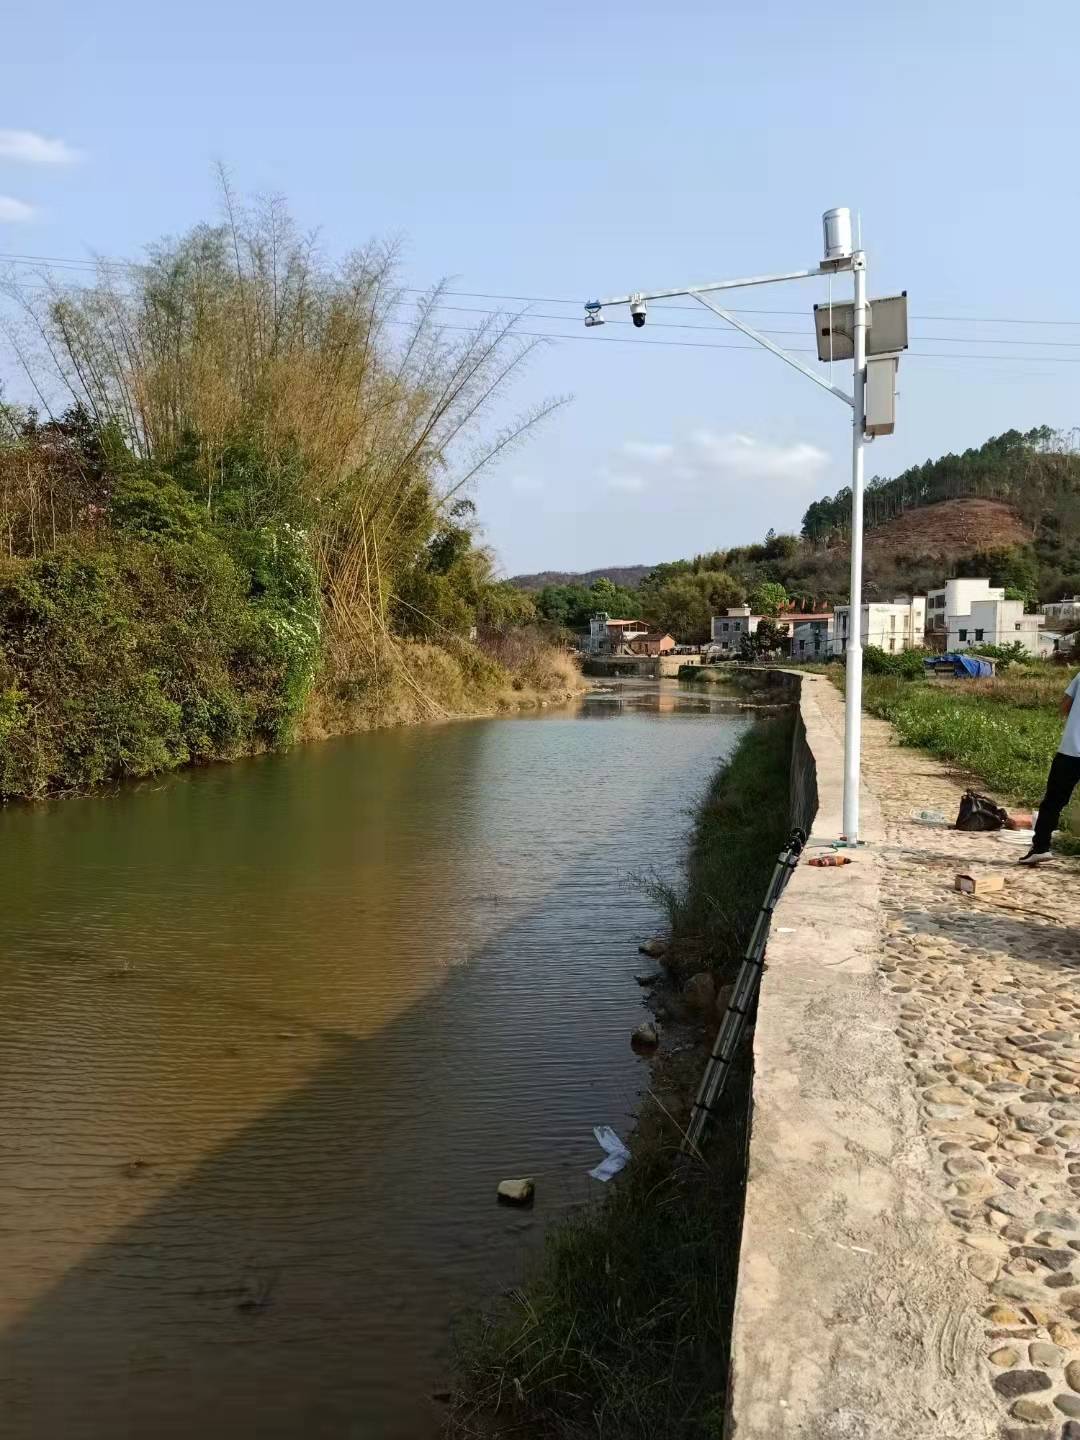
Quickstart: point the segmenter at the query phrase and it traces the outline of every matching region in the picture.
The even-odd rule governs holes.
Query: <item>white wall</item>
[[[973,601],[967,614],[950,614],[948,625],[948,649],[962,650],[981,644],[1007,645],[1018,641],[1033,655],[1039,653],[1039,629],[1043,622],[1042,615],[1025,615],[1023,602],[1019,600],[985,599]]]
[[[873,645],[890,653],[921,647],[924,643],[926,599],[920,596],[910,601],[878,602],[868,603],[862,607],[861,626],[861,642],[863,646]],[[837,606],[834,611],[831,653],[838,656],[845,651],[848,635],[843,623],[849,611],[849,606]]]

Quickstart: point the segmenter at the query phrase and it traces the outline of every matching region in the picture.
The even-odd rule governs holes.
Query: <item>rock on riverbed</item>
[[[500,1182],[497,1188],[497,1198],[504,1203],[519,1205],[525,1205],[531,1203],[534,1198],[535,1190],[534,1181],[530,1178],[519,1178],[517,1179],[507,1179]]]

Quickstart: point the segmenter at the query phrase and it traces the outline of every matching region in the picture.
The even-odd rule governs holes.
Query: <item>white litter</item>
[[[1030,829],[1014,830],[1003,829],[997,833],[997,839],[1001,843],[1018,848],[1027,848],[1032,845],[1034,838],[1034,831]]]
[[[607,1153],[606,1158],[589,1172],[590,1177],[602,1182],[607,1182],[622,1169],[631,1158],[629,1150],[613,1130],[607,1126],[595,1126],[593,1132],[597,1141]]]

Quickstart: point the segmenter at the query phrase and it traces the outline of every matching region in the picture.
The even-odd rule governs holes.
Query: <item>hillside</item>
[[[550,585],[560,586],[569,585],[588,587],[599,578],[609,579],[614,585],[624,589],[636,589],[644,577],[650,573],[652,566],[644,565],[603,567],[583,572],[546,571],[512,577],[509,583],[521,590],[534,592]]]
[[[1001,501],[984,499],[958,499],[945,501],[909,511],[866,532],[864,550],[866,557],[897,557],[954,559],[979,551],[1031,544],[1032,534],[1010,505]]]

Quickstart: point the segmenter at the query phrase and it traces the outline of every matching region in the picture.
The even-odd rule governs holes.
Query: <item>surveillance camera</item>
[[[631,297],[630,304],[630,311],[632,320],[635,327],[640,328],[644,326],[646,322],[646,303],[643,297],[639,294]]]

